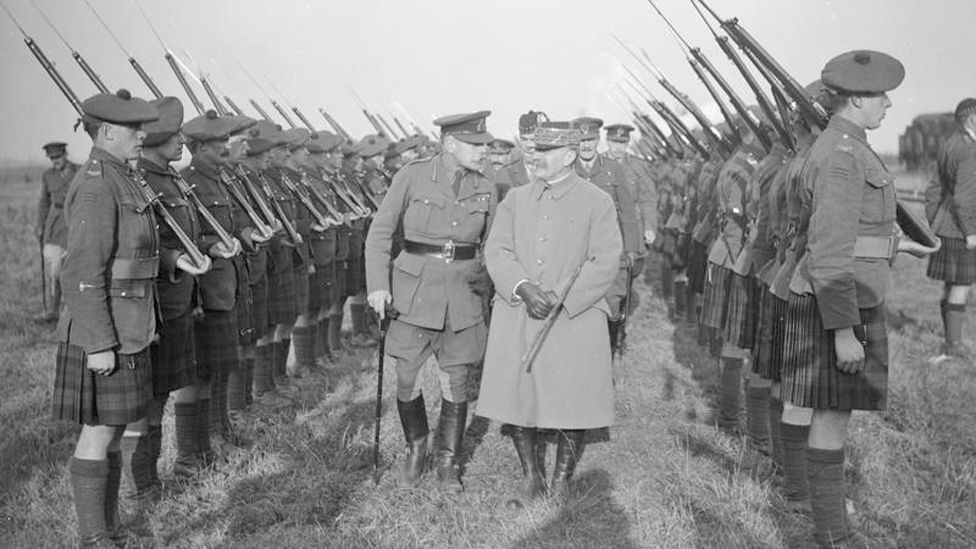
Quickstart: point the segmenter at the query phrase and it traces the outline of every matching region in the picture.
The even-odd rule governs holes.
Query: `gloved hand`
[[[554,306],[558,301],[558,297],[554,292],[542,290],[539,286],[530,282],[522,282],[517,288],[516,293],[523,301],[526,305],[527,311],[530,317],[537,320],[545,319],[549,314]]]

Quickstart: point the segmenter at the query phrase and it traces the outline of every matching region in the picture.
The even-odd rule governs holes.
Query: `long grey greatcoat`
[[[610,349],[607,325],[608,306],[603,297],[617,275],[622,247],[615,206],[610,195],[573,173],[550,188],[540,181],[512,189],[500,206],[485,248],[486,265],[496,287],[496,291],[477,414],[502,422],[546,428],[579,429],[605,427],[613,423],[614,405]],[[530,319],[523,303],[512,292],[521,280],[528,280],[559,294],[578,265],[590,257],[569,293],[561,312],[528,374],[521,365],[521,359],[545,321]]]

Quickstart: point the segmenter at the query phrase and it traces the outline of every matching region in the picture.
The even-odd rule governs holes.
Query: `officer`
[[[128,162],[137,160],[146,134],[141,125],[158,119],[157,109],[144,100],[132,97],[126,89],[113,94],[98,94],[82,102],[84,131],[92,138],[93,147],[87,162],[79,171],[64,200],[67,225],[67,249],[62,277],[65,312],[58,321],[58,347],[53,398],[53,418],[77,422],[82,426],[69,469],[80,541],[83,547],[114,548],[112,539],[125,539],[117,513],[121,470],[120,441],[125,425],[146,418],[153,396],[149,347],[157,331],[155,278],[159,271],[159,241],[153,209]]]
[[[896,192],[892,177],[866,140],[866,130],[878,128],[891,104],[887,92],[897,87],[905,76],[901,62],[881,52],[862,50],[842,54],[827,62],[820,76],[832,96],[828,109],[832,114],[829,124],[811,148],[802,170],[804,205],[811,213],[805,254],[794,272],[786,317],[785,356],[782,374],[782,396],[786,402],[814,409],[808,440],[807,463],[815,541],[822,547],[864,546],[865,540],[850,528],[845,507],[844,446],[851,410],[882,410],[886,407],[888,358],[884,305],[892,256],[900,249],[932,253],[896,236]]]
[[[164,224],[159,227],[160,267],[156,280],[160,316],[159,339],[151,348],[153,399],[147,417],[127,426],[122,438],[123,476],[122,492],[136,514],[145,511],[148,505],[160,496],[161,484],[158,477],[158,463],[161,448],[163,412],[170,392],[174,392],[177,457],[173,467],[177,476],[198,468],[197,445],[198,420],[192,314],[196,289],[196,277],[209,269],[210,261],[206,258],[204,265],[195,265],[185,251],[182,243],[171,228]],[[179,132],[183,119],[183,107],[176,97],[166,97],[149,102],[159,111],[159,120],[143,125],[147,134],[137,166],[147,183],[182,229],[199,247],[200,228],[196,213],[174,180],[179,177],[169,164],[181,160],[184,142]]]
[[[656,208],[657,198],[653,176],[653,165],[648,161],[629,152],[628,148],[631,142],[631,133],[635,128],[627,124],[614,124],[606,127],[607,156],[623,165],[627,177],[628,189],[637,202],[645,244],[649,246],[654,240],[658,221]]]
[[[941,147],[938,158],[938,179],[933,182],[926,194],[927,201],[926,208],[932,228],[941,239],[943,246],[930,259],[927,273],[930,278],[944,282],[943,296],[940,305],[944,330],[944,341],[939,355],[932,359],[933,364],[952,358],[968,361],[971,355],[961,337],[970,287],[976,280],[976,99],[970,98],[961,101],[955,109],[956,131]]]
[[[391,322],[386,338],[386,352],[396,359],[397,383],[397,405],[409,450],[399,480],[402,485],[413,486],[419,481],[426,458],[427,413],[417,374],[433,353],[440,369],[442,401],[436,462],[438,480],[449,490],[462,491],[457,460],[462,443],[467,414],[466,387],[470,366],[482,358],[487,335],[484,321],[482,299],[471,290],[468,279],[479,266],[480,247],[489,229],[496,205],[494,184],[482,174],[489,144],[493,139],[485,127],[490,110],[472,113],[446,116],[433,121],[440,128],[443,152],[434,157],[408,164],[394,176],[390,190],[373,220],[366,243],[368,302],[382,319],[390,305],[400,316]],[[405,247],[395,259],[390,256],[394,232],[402,226]]]
[[[511,154],[515,146],[513,142],[505,139],[496,139],[490,144],[489,152],[490,164],[493,170],[497,170],[511,162]]]
[[[519,158],[495,170],[493,176],[498,192],[498,201],[503,200],[510,189],[531,183],[533,170],[532,163],[534,148],[532,137],[540,123],[549,120],[545,113],[538,111],[530,111],[520,116],[518,123],[519,130],[518,143],[521,154]]]
[[[609,334],[604,328],[612,309],[604,296],[618,275],[622,244],[614,203],[610,197],[573,172],[580,132],[569,122],[546,122],[535,132],[535,179],[532,184],[514,189],[501,204],[485,249],[486,264],[497,290],[493,313],[477,414],[512,425],[512,436],[525,476],[511,505],[518,507],[547,492],[564,497],[583,448],[584,429],[608,427],[613,421],[614,405]],[[562,307],[529,372],[522,359],[554,306]],[[545,469],[546,442],[539,436],[538,429],[556,429],[558,441],[552,481],[547,491]],[[561,305],[557,302],[577,268],[580,272]]]
[[[42,260],[44,264],[46,310],[34,320],[40,322],[55,322],[58,317],[61,299],[60,274],[67,246],[67,227],[64,217],[64,202],[68,187],[80,167],[69,161],[65,143],[56,141],[45,144],[42,148],[53,165],[42,174],[42,186],[38,209],[35,233],[42,246]]]
[[[200,454],[204,464],[212,464],[211,435],[216,437],[223,451],[237,444],[227,416],[227,388],[230,373],[241,371],[239,307],[246,307],[249,281],[242,252],[245,246],[249,249],[265,239],[249,222],[241,209],[235,205],[222,178],[221,171],[228,156],[228,144],[231,133],[238,128],[239,122],[231,117],[220,117],[213,110],[184,123],[183,133],[187,137],[192,158],[190,165],[181,174],[219,224],[231,237],[229,244],[222,241],[216,228],[207,223],[201,223],[204,250],[213,260],[213,268],[199,279],[201,316],[195,326],[199,384],[198,393],[201,414],[208,419],[211,432],[198,440]]]
[[[639,261],[645,247],[638,214],[637,204],[628,187],[626,174],[623,166],[619,162],[598,153],[602,120],[594,117],[583,117],[573,121],[581,132],[578,156],[574,164],[574,169],[577,174],[606,192],[613,198],[616,206],[620,231],[624,244],[624,253],[621,257],[620,271],[617,282],[611,287],[607,296],[611,309],[609,329],[613,341],[625,315],[631,312],[623,310],[624,301],[631,286],[631,277],[641,271]]]

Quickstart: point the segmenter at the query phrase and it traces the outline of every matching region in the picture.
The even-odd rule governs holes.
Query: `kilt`
[[[252,318],[251,311],[253,303],[253,296],[250,291],[250,286],[246,285],[246,294],[238,296],[235,308],[237,312],[237,324],[239,344],[245,346],[255,342],[257,338],[255,336],[255,331],[252,325]]]
[[[754,343],[758,316],[758,289],[757,282],[754,278],[731,272],[726,308],[725,318],[723,322],[723,339],[741,349],[752,349]]]
[[[117,367],[111,375],[103,376],[92,372],[86,368],[86,354],[81,347],[60,341],[56,357],[56,369],[53,394],[53,418],[67,420],[87,425],[124,425],[145,418],[153,397],[152,370],[149,348],[135,354],[125,355],[116,354]]]
[[[176,390],[196,383],[195,345],[193,330],[192,310],[188,310],[183,314],[167,320],[160,324],[159,341],[150,347],[151,355],[153,396],[163,397]]]
[[[782,375],[782,399],[800,407],[848,411],[853,410],[883,410],[886,406],[888,367],[888,347],[884,304],[873,308],[860,310],[861,325],[854,330],[864,344],[865,360],[863,369],[856,374],[845,374],[836,368],[836,358],[832,331],[823,328],[815,296],[792,294],[788,302],[784,334],[784,355]]]
[[[964,239],[945,237],[941,237],[942,245],[940,249],[930,256],[927,272],[927,276],[932,279],[944,281],[953,285],[971,285],[976,283],[976,250],[967,250]]]
[[[768,286],[763,286],[760,290],[759,318],[753,351],[752,371],[763,379],[779,382],[781,378],[781,370],[783,354],[783,342],[786,307],[787,302],[772,294]]]
[[[688,287],[696,293],[703,294],[705,286],[708,264],[707,260],[708,250],[707,246],[703,243],[691,239],[689,246],[688,257],[686,265],[688,280]]]
[[[707,264],[708,274],[704,289],[700,322],[707,327],[719,330],[723,330],[726,317],[729,290],[733,274],[731,270],[715,264]]]
[[[197,368],[197,377],[201,380],[208,380],[218,375],[238,370],[240,361],[239,348],[239,342],[236,310],[224,311],[205,310],[202,318],[196,321],[194,328],[196,344]]]
[[[295,306],[295,315],[307,315],[309,311],[309,291],[310,277],[307,265],[294,269]]]
[[[347,297],[347,281],[348,261],[343,260],[334,262],[334,271],[335,277],[332,287],[331,304],[336,305],[343,306]]]
[[[360,257],[351,258],[347,261],[345,297],[351,297],[364,292],[366,287],[365,276],[365,264],[364,259],[361,255]]]
[[[251,325],[254,330],[254,340],[261,339],[273,324],[270,323],[268,306],[269,296],[269,291],[267,278],[265,277],[255,284],[251,285],[252,302],[251,307]]]
[[[318,310],[327,309],[331,306],[333,295],[333,284],[335,276],[335,261],[324,265],[316,265],[316,273],[310,277],[309,292],[309,306],[310,310]]]
[[[295,281],[293,269],[288,269],[282,272],[273,273],[269,272],[268,281],[268,309],[269,325],[292,324],[297,316]]]

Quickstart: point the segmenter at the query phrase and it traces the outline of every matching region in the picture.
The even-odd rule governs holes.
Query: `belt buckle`
[[[456,246],[454,240],[450,240],[444,244],[443,251],[443,257],[446,264],[451,264],[454,260]]]

